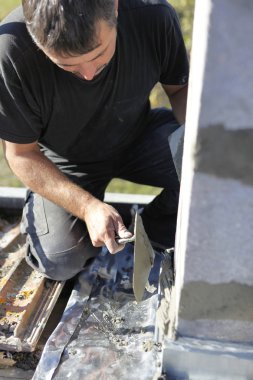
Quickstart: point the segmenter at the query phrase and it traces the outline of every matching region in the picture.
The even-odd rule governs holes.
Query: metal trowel
[[[136,301],[140,302],[142,300],[147,282],[149,277],[150,271],[154,263],[155,255],[153,249],[145,231],[142,220],[141,216],[136,212],[135,216],[134,227],[134,234],[131,238],[125,239],[117,238],[116,240],[118,244],[124,244],[128,242],[135,242],[134,247],[134,258],[133,281],[133,289]]]

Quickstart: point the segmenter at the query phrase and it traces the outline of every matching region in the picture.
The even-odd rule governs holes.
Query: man
[[[0,136],[4,142],[5,155],[11,169],[30,190],[24,207],[22,227],[27,236],[27,263],[51,279],[62,280],[70,278],[80,271],[90,257],[95,257],[104,244],[112,254],[122,249],[115,241],[116,236],[123,238],[131,236],[118,212],[103,201],[104,192],[111,179],[115,177],[164,188],[163,192],[142,212],[144,225],[151,240],[163,247],[169,246],[166,234],[170,214],[176,213],[179,184],[168,143],[168,136],[185,122],[185,117],[188,71],[188,64],[184,45],[175,11],[165,0],[29,0],[23,0],[22,5],[3,21],[0,31]],[[171,102],[173,112],[164,109],[150,110],[149,94],[156,82],[161,82]]]

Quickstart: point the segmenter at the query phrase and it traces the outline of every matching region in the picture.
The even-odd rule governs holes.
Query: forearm
[[[185,122],[186,115],[187,97],[187,92],[188,88],[186,85],[183,89],[170,96],[170,101],[173,111],[174,115],[179,123],[182,124],[186,123]]]
[[[67,210],[69,212],[83,220],[85,220],[86,210],[87,206],[90,206],[93,201],[98,201],[89,193],[72,182],[48,159],[39,150],[35,150],[15,155],[14,159],[10,154],[7,158],[10,167],[16,176],[30,189]]]
[[[58,205],[85,222],[93,245],[97,247],[105,245],[111,253],[115,253],[124,247],[119,245],[114,241],[117,236],[124,238],[131,236],[131,233],[126,228],[119,213],[111,206],[106,204],[72,182],[48,159],[41,153],[36,143],[22,145],[4,142],[5,151],[5,155],[11,169],[23,183],[33,191]]]
[[[186,114],[187,98],[188,86],[187,84],[185,85],[163,85],[163,87],[165,91],[169,98],[173,111],[175,117],[180,124],[184,124],[185,122]]]

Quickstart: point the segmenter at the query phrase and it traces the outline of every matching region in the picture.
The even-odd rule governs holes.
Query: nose
[[[88,65],[82,65],[79,70],[79,72],[82,76],[83,77],[87,80],[92,80],[94,77],[96,73],[97,69],[95,65],[94,64],[90,64]]]

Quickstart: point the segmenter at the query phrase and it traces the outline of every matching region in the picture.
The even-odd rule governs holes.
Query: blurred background
[[[190,59],[193,17],[194,11],[194,4],[195,0],[170,0],[169,2],[177,11],[180,21],[189,57]],[[136,184],[118,179],[114,179],[108,186],[107,191],[112,192],[146,194],[159,194],[160,189],[148,186]],[[3,156],[2,145],[0,142],[0,186],[12,186],[16,187],[23,186],[21,182],[13,175],[5,161]],[[154,87],[150,97],[152,107],[159,107],[161,106],[170,107],[169,102],[160,85]],[[21,4],[21,0],[0,0],[0,21],[13,9]]]

